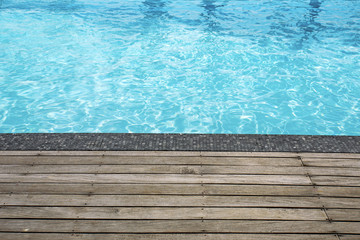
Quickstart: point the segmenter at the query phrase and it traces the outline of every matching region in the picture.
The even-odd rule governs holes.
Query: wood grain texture
[[[321,209],[300,209],[278,208],[182,208],[164,207],[160,208],[156,207],[130,207],[55,207],[18,207],[0,206],[0,218],[27,218],[50,219],[135,219],[222,219],[235,219],[239,220],[246,219],[253,220],[255,219],[262,220],[326,220],[326,214]]]
[[[164,195],[42,195],[20,194],[0,194],[0,204],[7,206],[21,205],[22,206],[106,206],[129,207],[137,207],[141,206],[152,207],[156,206],[163,207],[169,206],[180,207],[199,207],[203,206],[214,207],[282,207],[305,208],[321,208],[324,206],[327,208],[360,208],[360,198],[354,198],[310,197],[284,197],[270,196],[266,197],[262,196],[198,196]]]
[[[197,156],[212,156],[219,157],[230,156],[261,157],[295,157],[299,156],[299,153],[289,152],[218,152],[196,151],[0,151],[0,155],[9,156],[134,156]],[[359,154],[335,154],[335,156],[351,156],[355,155],[359,156]],[[324,155],[313,153],[312,157],[313,156]]]
[[[145,234],[95,234],[53,233],[0,233],[0,239],[5,240],[100,240],[98,239],[105,240],[223,240],[221,239],[228,240],[340,240],[333,234],[202,234]],[[345,238],[348,236],[343,236],[345,240],[358,240],[358,238]]]
[[[360,235],[340,235],[340,240],[358,240],[360,239]]]
[[[324,158],[355,158],[360,159],[360,153],[325,153],[285,152],[221,152],[199,151],[0,151],[0,155],[7,156],[75,156],[119,156],[209,156],[222,157],[226,156],[257,157],[296,157],[301,156],[301,157]]]
[[[311,186],[304,186],[250,185],[238,185],[204,184],[129,184],[72,184],[66,183],[62,184],[54,183],[2,183],[0,189],[0,193],[58,194],[73,194],[77,195],[100,194],[110,194],[114,195],[125,194],[132,194],[169,195],[235,195],[266,196],[324,196],[347,197],[360,197],[360,187],[355,187]]]
[[[245,166],[301,166],[301,161],[297,158],[287,158],[255,157],[211,157],[189,156],[138,156],[134,157],[128,156],[78,156],[74,155],[68,156],[46,156],[0,156],[0,164],[5,165],[27,165],[38,164],[63,165],[61,164],[86,165],[92,164],[99,165],[109,164],[116,165],[129,165],[133,164],[144,165],[157,165],[161,164],[166,165],[222,165]]]
[[[360,223],[360,209],[327,209],[326,211],[330,219],[334,221],[359,221]]]
[[[340,234],[353,233],[360,234],[360,222],[340,222],[314,221],[260,221],[238,220],[146,220],[40,220],[6,219],[0,219],[0,231],[19,232],[42,232],[95,233],[107,232],[110,233],[200,233],[207,232],[212,233],[216,232],[221,233],[298,233],[330,233],[335,231]]]
[[[327,158],[327,159],[331,158],[352,159],[350,158],[360,159],[360,154],[358,153],[308,153],[302,152],[304,153],[298,153],[298,155],[304,158]]]
[[[341,187],[323,186],[316,186],[316,191],[319,196],[325,196],[344,197],[354,197],[359,198],[360,196],[360,187]]]
[[[348,159],[328,158],[303,158],[302,160],[304,164],[304,166],[310,166],[315,167],[313,166],[322,167],[335,167],[354,168],[360,168],[360,159],[356,158],[357,159]],[[360,169],[358,169],[359,170],[360,172]]]
[[[325,202],[329,206],[343,207],[354,206],[356,203],[360,203],[360,198],[355,203],[353,199],[343,198],[330,199],[326,198],[322,201],[317,197],[281,197],[271,196],[267,197],[261,196],[193,196],[171,195],[53,195],[13,194],[0,194],[0,205],[12,206],[16,205],[31,206],[106,206],[129,207],[137,207],[141,206],[154,207],[156,206],[161,207],[171,206],[178,207],[200,207],[204,206],[213,207],[281,207],[308,208],[321,208]],[[357,206],[360,208],[360,204]]]
[[[206,165],[202,166],[196,165],[191,166],[187,165],[116,165],[64,165],[53,166],[55,165],[3,165],[0,169],[0,174],[20,174],[27,173],[46,174],[50,173],[67,174],[132,174],[193,174],[197,175],[206,174],[221,174],[242,175],[246,174],[263,175],[304,175],[308,174],[314,176],[349,176],[360,177],[360,169],[336,167],[329,167],[325,168],[319,167],[307,167],[305,168],[300,166],[296,167],[282,166],[283,167],[275,166],[218,166]]]
[[[41,240],[73,239],[136,240],[154,239],[235,240],[300,240],[353,240],[360,236],[360,154],[275,153],[166,152],[44,152],[31,151],[27,152],[0,152],[0,240],[34,239]]]
[[[201,176],[197,175],[171,174],[65,174],[0,174],[0,182],[30,182],[34,183],[38,182],[55,183],[172,183],[176,184],[181,183],[196,184],[206,183],[241,184],[272,184],[295,185],[311,185],[311,181],[307,176],[291,175],[205,175]]]
[[[324,185],[343,186],[355,186],[359,187],[360,185],[360,177],[346,177],[340,176],[342,177],[336,176],[312,176],[311,178],[314,184],[319,185],[326,186]]]

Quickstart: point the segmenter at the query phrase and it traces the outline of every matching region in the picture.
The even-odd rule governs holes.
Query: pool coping
[[[339,136],[317,135],[269,135],[247,134],[159,134],[137,133],[25,133],[9,134],[5,133],[0,135],[0,151],[205,151],[238,152],[308,152],[331,153],[360,153],[360,136]]]

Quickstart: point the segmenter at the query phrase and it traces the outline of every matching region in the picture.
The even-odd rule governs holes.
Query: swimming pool
[[[290,0],[125,0],[0,0],[0,133],[42,132],[125,132],[148,133],[226,133],[259,134],[360,135],[360,0],[306,0],[302,1]]]

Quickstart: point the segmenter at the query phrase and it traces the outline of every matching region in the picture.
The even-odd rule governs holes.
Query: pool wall
[[[235,152],[317,152],[342,153],[360,153],[360,136],[331,136],[309,135],[255,135],[227,134],[147,134],[125,133],[27,133],[23,134],[0,134],[0,151],[28,150],[51,151],[148,151],[212,151]]]

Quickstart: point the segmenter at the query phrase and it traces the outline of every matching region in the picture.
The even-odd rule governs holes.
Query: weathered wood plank
[[[166,173],[177,174],[257,174],[280,175],[303,175],[307,174],[317,176],[360,176],[360,169],[346,168],[333,168],[329,167],[325,168],[317,167],[293,167],[283,166],[285,167],[273,166],[212,166],[206,165],[204,166],[192,165],[115,165],[36,165],[3,165],[0,169],[0,174],[31,173],[42,173],[46,174],[51,173],[74,174],[79,173],[93,173],[102,174],[100,173],[137,174],[155,173],[162,174]]]
[[[298,157],[299,155],[298,153],[290,152],[217,152],[205,151],[201,151],[201,156],[207,157],[211,156],[220,157],[237,157],[241,156],[252,157],[260,157],[258,156],[265,157]]]
[[[7,156],[38,156],[36,155],[45,156],[55,156],[59,155],[64,156],[90,156],[103,156],[101,155],[110,156],[225,156],[260,157],[296,157],[300,155],[298,153],[286,152],[215,152],[193,151],[0,151],[0,155]],[[357,154],[345,154],[345,156],[352,156]],[[318,156],[317,154],[313,156]]]
[[[311,183],[310,179],[306,176],[294,175],[207,175],[199,176],[201,175],[167,174],[25,174],[27,175],[19,174],[0,174],[0,182],[32,182],[63,183],[176,183],[215,183],[238,184],[272,184],[295,185],[310,185]]]
[[[321,209],[300,209],[278,208],[176,208],[164,207],[160,208],[152,207],[131,208],[107,207],[20,207],[0,206],[0,218],[14,218],[53,219],[135,219],[222,219],[235,219],[239,220],[248,219],[252,220],[256,219],[265,220],[326,220],[326,215]]]
[[[0,239],[5,240],[79,240],[153,240],[219,240],[223,239],[230,240],[339,240],[336,235],[330,234],[260,234],[95,234],[53,233],[0,233]],[[346,240],[358,240],[358,238],[353,238],[343,238]]]
[[[320,167],[305,167],[304,169],[306,173],[312,176],[353,176],[360,177],[360,169],[354,168],[344,168],[328,167],[324,168]]]
[[[326,211],[330,219],[334,220],[335,221],[360,221],[360,210],[358,209],[327,209]]]
[[[305,208],[322,208],[324,202],[334,208],[351,207],[356,208],[360,208],[360,199],[342,198],[338,198],[327,200],[321,200],[317,197],[275,197],[253,196],[188,196],[166,195],[78,195],[41,195],[19,194],[0,194],[0,205],[4,205],[13,206],[17,205],[24,206],[96,206],[139,207],[143,206],[154,207],[172,206],[193,207],[254,207],[282,207]]]
[[[127,194],[146,194],[157,195],[161,194],[182,195],[255,195],[276,196],[280,195],[287,196],[316,196],[318,193],[317,189],[321,190],[320,194],[324,196],[360,196],[360,188],[346,188],[344,193],[339,191],[344,188],[336,187],[319,187],[315,188],[312,186],[288,186],[266,185],[238,185],[204,184],[134,184],[69,184],[47,183],[2,183],[0,189],[0,193],[25,193],[48,194]],[[338,193],[341,195],[336,195]]]
[[[340,240],[358,240],[360,239],[360,235],[340,235]]]
[[[311,176],[311,178],[314,184],[319,185],[323,185],[344,186],[360,186],[360,177],[349,177],[329,176]]]
[[[323,186],[316,186],[316,190],[320,197],[321,196],[348,197],[354,197],[359,198],[360,196],[360,188],[358,187],[341,187]]]
[[[360,199],[358,198],[346,198],[328,197],[320,197],[320,200],[325,208],[360,208]]]
[[[131,207],[139,207],[143,206],[154,207],[166,206],[199,207],[203,206],[214,207],[281,207],[304,208],[321,208],[324,206],[327,208],[360,208],[360,198],[355,198],[303,197],[279,197],[271,196],[267,197],[261,196],[188,196],[166,195],[77,195],[29,195],[17,194],[3,195],[0,195],[0,205],[6,205],[13,206],[17,205],[24,206],[104,206]]]
[[[254,157],[299,157],[297,156],[316,158],[356,158],[360,159],[360,154],[356,153],[310,153],[282,152],[216,152],[194,151],[0,151],[0,155],[7,156],[35,156],[39,155],[44,156],[55,156],[59,155],[64,156],[90,156],[88,155],[97,156],[101,156],[103,155],[108,156],[201,156],[231,156]]]
[[[319,233],[331,233],[336,232],[340,234],[353,233],[360,234],[360,222],[340,222],[314,221],[257,221],[235,220],[175,220],[171,221],[167,220],[79,220],[33,220],[11,219],[0,219],[0,231],[19,232],[49,232],[98,233],[104,232],[115,233],[202,233],[206,232],[231,233]]]
[[[102,165],[106,164],[121,165],[123,164],[130,165],[128,164],[157,165],[161,164],[166,165],[172,165],[176,164],[183,165],[230,165],[247,166],[245,165],[254,166],[260,165],[269,166],[301,166],[301,161],[296,158],[282,158],[260,157],[248,158],[250,157],[185,157],[175,156],[171,157],[157,156],[138,156],[134,157],[128,156],[0,156],[0,165],[20,165],[45,164],[58,165],[67,164],[65,165],[74,164],[84,164],[88,165],[91,164]]]
[[[291,155],[252,155],[252,153],[241,155],[233,154],[200,156],[198,152],[193,155],[164,153],[159,156],[154,153],[113,153],[99,152],[97,156],[91,156],[89,151],[65,157],[56,152],[52,154],[44,153],[40,156],[4,155],[0,156],[0,163],[4,164],[0,170],[0,193],[17,193],[0,195],[0,227],[0,231],[22,231],[22,235],[12,235],[24,239],[37,239],[42,236],[50,236],[44,232],[58,231],[64,234],[53,233],[58,238],[69,236],[73,239],[91,239],[103,231],[109,239],[135,239],[144,236],[164,237],[166,235],[148,234],[133,234],[129,235],[125,233],[166,233],[174,239],[179,236],[183,239],[192,236],[202,236],[207,239],[222,237],[226,239],[262,239],[273,239],[307,239],[303,236],[310,236],[314,239],[331,239],[333,231],[339,233],[342,238],[353,239],[340,234],[360,234],[360,192],[358,164],[360,159],[354,156],[336,155],[302,155],[303,168],[297,154]],[[335,221],[328,222],[322,208],[326,208],[328,216]],[[86,234],[75,235],[66,233],[83,233],[92,231],[97,234]],[[0,238],[7,237],[14,233],[0,233]],[[39,231],[46,235],[37,236],[30,231]],[[316,186],[310,186],[309,174]],[[205,237],[204,232],[218,233]],[[193,235],[169,233],[196,233],[200,234]],[[230,234],[232,233],[257,233],[255,234]],[[294,233],[290,235],[281,234]]]
[[[306,158],[343,158],[347,159],[354,158],[360,159],[360,154],[358,153],[298,153],[299,156]]]
[[[293,208],[299,207],[308,208],[311,206],[317,208],[323,203],[315,197],[277,197],[245,196],[204,196],[202,204],[205,206],[238,206],[245,207],[249,206],[254,207],[262,206],[266,207],[268,204],[268,207],[281,207],[279,206],[288,207],[295,207]],[[350,205],[354,205],[353,203]]]
[[[47,183],[2,183],[0,189],[0,193],[17,193],[50,194],[115,194],[127,194],[176,195],[243,195],[266,196],[318,196],[351,197],[360,197],[360,187],[343,187],[321,186],[311,187],[313,186],[297,186],[257,185],[243,185],[199,184],[113,184],[69,184]]]
[[[304,164],[304,166],[311,167],[335,167],[354,168],[359,168],[355,170],[357,170],[360,171],[360,159],[346,159],[328,158],[324,158],[326,159],[320,158],[303,158],[302,160]]]
[[[260,157],[258,156],[267,157],[293,157],[314,158],[337,158],[352,159],[350,158],[360,159],[360,154],[358,153],[316,153],[294,152],[201,152],[201,156],[215,156],[222,157],[237,156]]]
[[[204,187],[208,185],[201,186],[200,184],[100,184],[96,183],[92,184],[69,184],[47,183],[1,183],[0,193],[17,193],[50,194],[105,194],[137,194],[144,195],[142,194],[161,195],[203,195]],[[219,185],[219,191],[223,191],[222,187],[227,188],[232,187],[227,185]],[[272,191],[270,188],[269,191],[273,192],[277,190]],[[307,188],[312,189],[312,186]],[[215,184],[210,186],[216,186]]]

